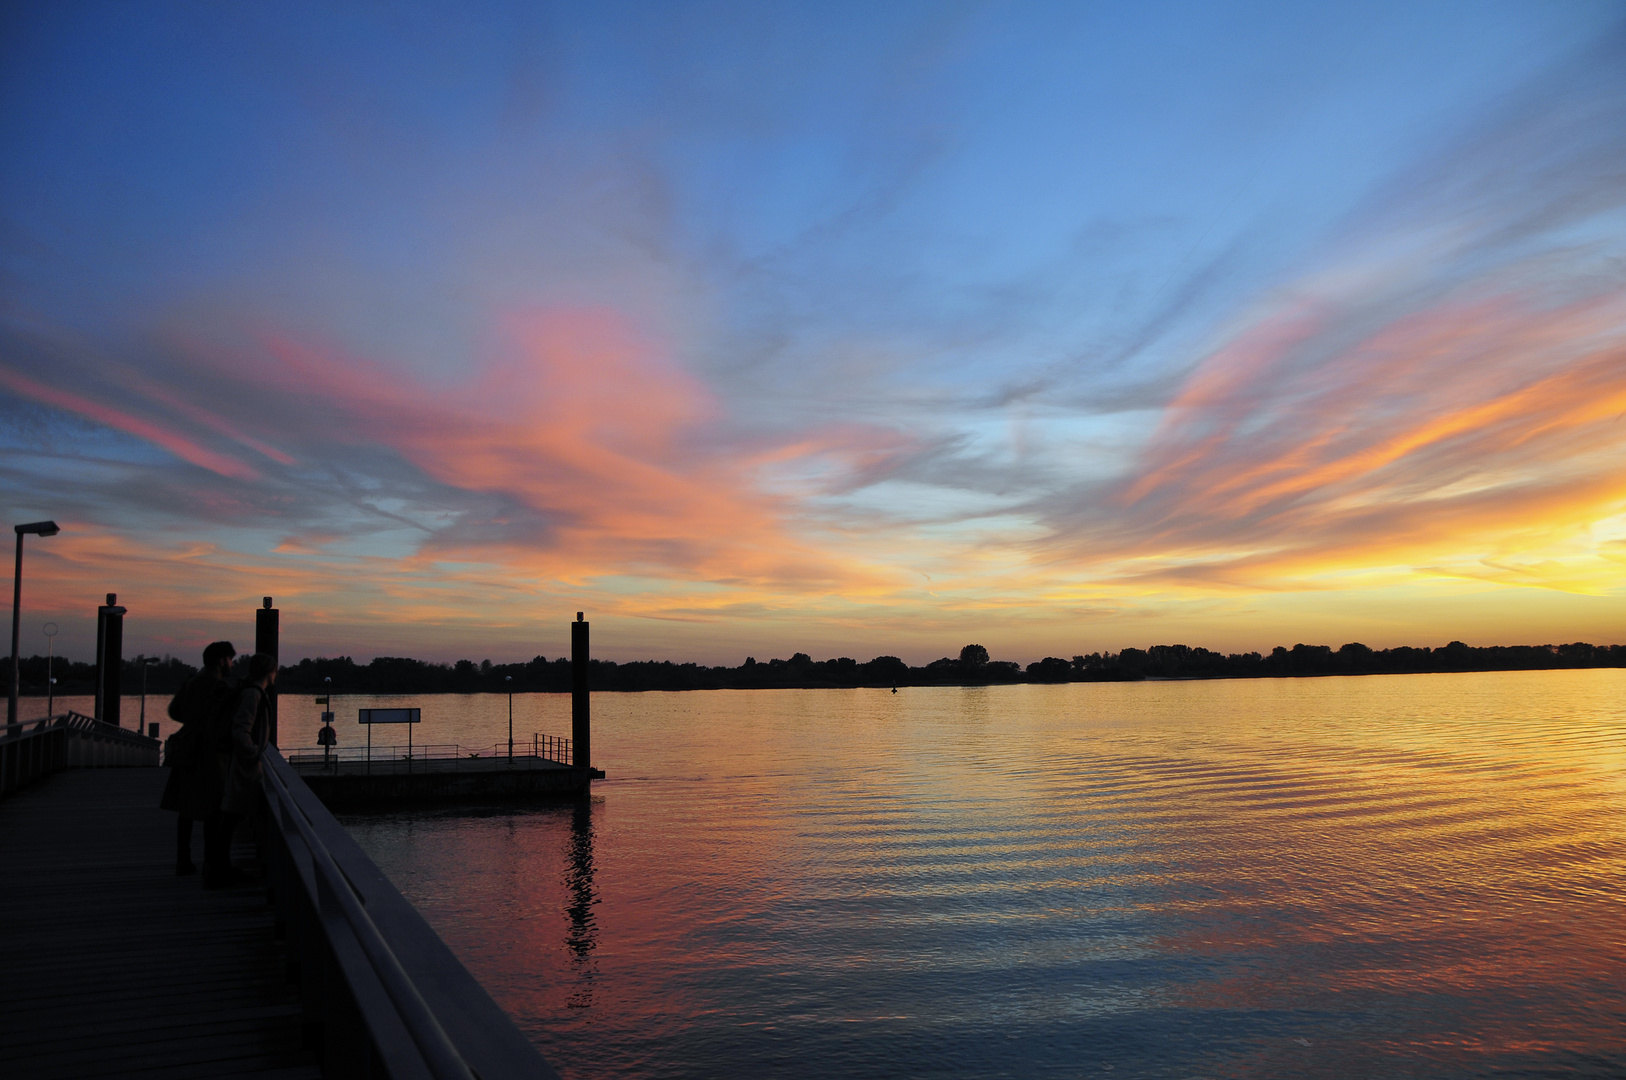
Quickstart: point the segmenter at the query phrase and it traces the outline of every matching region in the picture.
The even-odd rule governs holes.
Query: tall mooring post
[[[264,653],[274,658],[279,655],[279,635],[280,611],[273,606],[273,596],[263,596],[262,608],[255,611],[255,652]],[[274,682],[269,689],[270,745],[278,745],[278,696]]]
[[[572,720],[573,765],[578,768],[591,768],[591,737],[590,702],[588,682],[589,648],[589,623],[584,622],[584,612],[578,612],[576,621],[571,624],[573,709]]]
[[[106,596],[106,604],[98,608],[96,644],[96,680],[94,700],[95,718],[115,726],[120,726],[122,651],[122,620],[128,609],[116,604],[117,594],[109,592]]]

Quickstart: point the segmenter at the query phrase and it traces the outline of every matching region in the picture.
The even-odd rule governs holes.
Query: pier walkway
[[[178,1078],[247,1077],[302,1080],[321,1076],[313,1054],[302,1050],[302,1012],[263,883],[204,892],[197,876],[174,877],[174,815],[156,808],[167,770],[160,768],[66,770],[49,775],[0,804],[0,1071],[9,1080],[85,1077]],[[254,863],[254,847],[240,843],[233,856],[241,866]],[[194,839],[194,859],[202,856],[201,826]]]

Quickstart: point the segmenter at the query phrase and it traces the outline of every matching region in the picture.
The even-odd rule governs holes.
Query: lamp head
[[[60,530],[58,525],[53,521],[43,521],[17,525],[13,529],[19,536],[29,534],[44,536],[56,535]]]

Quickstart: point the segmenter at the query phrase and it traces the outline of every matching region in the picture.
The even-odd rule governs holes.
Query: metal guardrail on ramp
[[[297,968],[309,1044],[318,1050],[325,1075],[425,1080],[557,1080],[557,1076],[521,1032],[273,747],[263,754],[267,814],[262,849],[272,901],[286,932],[290,960]]]
[[[159,765],[160,741],[72,711],[59,715],[4,725],[0,735],[0,797],[8,796],[48,774],[64,769],[87,768],[154,767]]]

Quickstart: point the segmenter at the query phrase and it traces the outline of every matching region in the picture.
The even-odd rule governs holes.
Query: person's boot
[[[215,817],[206,830],[205,855],[202,884],[205,889],[221,889],[241,884],[249,880],[249,874],[231,864],[231,840],[242,818],[234,815],[220,814]]]
[[[223,889],[246,883],[250,877],[245,871],[229,864],[217,868],[205,863],[202,882],[203,888],[208,890]]]
[[[192,818],[182,816],[177,819],[176,842],[176,876],[185,876],[196,872],[197,868],[190,856],[191,846]]]

